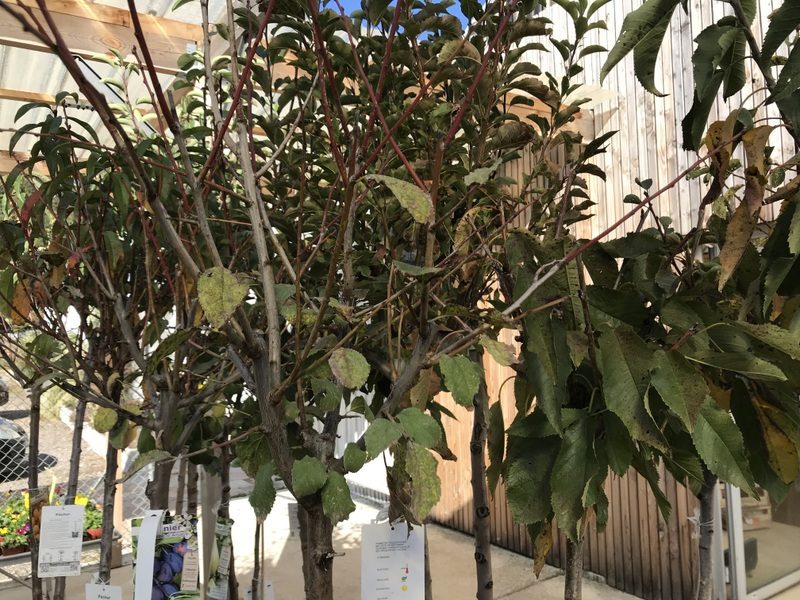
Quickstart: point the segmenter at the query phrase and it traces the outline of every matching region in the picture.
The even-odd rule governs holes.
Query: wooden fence
[[[661,469],[661,485],[673,509],[667,522],[660,515],[654,498],[645,480],[636,475],[621,478],[613,476],[607,481],[606,490],[610,503],[608,524],[604,532],[597,532],[593,522],[589,524],[584,557],[586,570],[604,576],[609,585],[640,597],[657,600],[692,598],[697,580],[697,543],[693,521],[697,501],[691,493]],[[445,426],[449,446],[459,459],[454,462],[440,462],[439,470],[443,489],[447,491],[431,515],[437,523],[472,534],[473,520],[469,451],[472,414],[443,393],[440,399],[457,416],[457,422],[447,418]],[[514,523],[507,505],[505,491],[501,481],[491,506],[492,543],[522,554],[531,555],[530,541],[524,528]],[[486,358],[486,379],[490,402],[501,402],[506,425],[515,417],[513,392],[513,370],[498,365]],[[548,563],[560,568],[565,564],[566,546],[564,536],[557,536]],[[501,339],[507,343],[513,343],[514,332],[506,331]]]

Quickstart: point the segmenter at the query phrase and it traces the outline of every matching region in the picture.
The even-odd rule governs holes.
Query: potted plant
[[[88,502],[86,505],[84,517],[84,529],[86,536],[90,539],[99,539],[102,534],[102,525],[103,513],[99,506]]]
[[[21,496],[15,496],[8,501],[0,514],[0,555],[7,556],[22,553],[29,549],[29,539],[30,525],[28,517],[28,510],[25,504],[25,499]]]

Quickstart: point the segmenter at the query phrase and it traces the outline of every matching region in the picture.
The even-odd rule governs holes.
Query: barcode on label
[[[40,572],[45,573],[49,572],[51,569],[55,569],[65,567],[71,570],[79,568],[79,563],[76,561],[63,561],[61,562],[42,563],[39,568]]]

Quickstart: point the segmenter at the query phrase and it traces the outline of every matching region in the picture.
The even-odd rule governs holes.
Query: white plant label
[[[76,576],[80,575],[82,540],[85,507],[81,505],[67,505],[63,506],[46,506],[42,508],[40,540],[38,563],[38,572],[40,577]]]
[[[424,528],[415,526],[409,534],[407,524],[400,522],[393,524],[371,524],[362,526],[362,555],[361,600],[424,600]]]
[[[91,584],[86,584],[85,589],[85,596],[86,600],[122,600],[122,588],[118,586]]]
[[[137,531],[131,533],[137,535],[137,551],[134,582],[135,580],[134,600],[151,600],[152,596],[154,559],[154,552],[157,534],[161,529],[164,511],[156,510],[146,514],[139,526]]]

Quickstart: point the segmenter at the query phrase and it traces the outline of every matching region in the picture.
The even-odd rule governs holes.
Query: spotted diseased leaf
[[[295,497],[298,499],[308,496],[318,491],[324,486],[328,476],[327,470],[321,461],[314,457],[310,456],[306,456],[301,459],[295,461],[292,467],[292,491]]]
[[[435,448],[441,440],[442,434],[441,428],[434,418],[414,407],[405,409],[398,414],[397,418],[404,430],[406,435],[418,444],[426,448]]]
[[[577,540],[580,536],[580,524],[584,514],[583,499],[584,491],[599,467],[592,446],[592,435],[587,418],[581,418],[565,429],[561,447],[553,467],[550,484],[552,491],[552,505],[559,528],[563,530],[570,539]]]
[[[692,437],[696,450],[708,468],[723,481],[730,483],[742,489],[752,496],[758,496],[753,486],[753,477],[746,457],[742,435],[730,415],[709,398],[702,406]]]
[[[504,419],[501,402],[496,400],[491,406],[489,410],[487,433],[487,444],[489,463],[486,473],[489,492],[494,496],[497,485],[501,476],[505,447],[505,434]]]
[[[211,326],[217,329],[222,328],[244,300],[249,290],[249,284],[240,282],[236,275],[223,267],[213,267],[201,274],[197,285],[199,301]]]
[[[437,473],[437,461],[428,450],[416,444],[410,443],[405,459],[405,469],[413,484],[413,491],[411,509],[418,522],[422,522],[439,500],[441,496],[441,482]]]
[[[344,476],[336,472],[332,472],[329,476],[322,490],[322,500],[323,512],[331,521],[334,525],[347,519],[350,514],[354,511],[356,507],[352,499],[348,485]]]
[[[653,366],[651,376],[651,383],[667,406],[679,417],[690,433],[693,429],[696,419],[701,407],[710,393],[703,376],[691,363],[678,352],[674,350],[658,350],[653,357]]]
[[[21,281],[16,283],[11,303],[11,320],[14,325],[23,325],[28,322],[32,310],[31,295],[27,285]]]
[[[519,362],[514,348],[508,344],[492,339],[487,336],[481,336],[480,343],[489,353],[496,362],[502,366],[507,367]]]
[[[365,463],[367,458],[367,453],[354,443],[348,443],[343,454],[343,463],[346,470],[351,473],[359,471]]]
[[[798,456],[798,447],[785,431],[775,423],[772,417],[776,410],[765,403],[756,399],[754,406],[757,417],[762,430],[764,442],[767,450],[767,460],[770,467],[783,483],[790,484],[796,479],[800,470],[800,460]]]
[[[404,274],[424,281],[429,279],[443,270],[437,267],[427,267],[419,266],[399,261],[393,261],[394,267],[399,271]]]
[[[248,499],[259,521],[266,519],[274,504],[277,494],[273,481],[273,476],[274,468],[271,462],[260,466],[256,474],[253,488],[249,494]]]
[[[365,358],[357,351],[350,349],[341,348],[334,351],[331,355],[328,362],[334,375],[341,385],[350,389],[357,389],[362,387],[366,382],[370,372],[370,368]]]
[[[430,222],[433,216],[433,205],[430,195],[416,185],[412,183],[392,177],[384,175],[368,175],[366,178],[386,185],[397,199],[401,206],[409,212],[416,222],[423,224]]]
[[[440,369],[443,376],[446,389],[452,394],[455,401],[462,406],[469,407],[473,406],[473,400],[478,391],[482,375],[480,367],[466,356],[461,355],[455,357],[443,356],[440,362]]]
[[[763,177],[749,167],[745,175],[746,181],[744,199],[737,207],[726,229],[725,242],[721,249],[719,258],[720,268],[719,290],[721,291],[732,276],[735,270],[751,243],[751,239],[758,223],[758,219],[763,203],[765,191]]]
[[[549,518],[552,513],[551,494],[551,475],[561,445],[559,436],[555,435],[537,439],[509,437],[506,462],[507,470],[504,476],[506,485],[508,503],[515,521],[526,525],[539,522]]]
[[[139,455],[125,472],[122,478],[123,481],[127,480],[132,476],[143,468],[151,464],[171,458],[171,454],[165,450],[155,449]]]
[[[744,330],[755,339],[764,344],[780,351],[788,355],[795,360],[800,360],[800,337],[796,334],[776,325],[770,324],[752,324],[744,322],[736,322],[736,326]]]
[[[92,425],[95,430],[100,433],[108,433],[113,429],[117,422],[118,417],[117,413],[114,409],[106,407],[98,407],[93,418]]]
[[[477,63],[481,62],[481,55],[477,48],[469,41],[461,39],[454,39],[446,42],[439,53],[439,64],[450,63],[454,58],[461,57],[467,58]]]
[[[376,458],[392,444],[398,440],[403,434],[403,428],[396,423],[387,419],[380,418],[373,421],[364,433],[364,437],[367,453],[370,458]]]
[[[441,391],[441,382],[439,377],[433,369],[422,369],[419,374],[419,379],[410,392],[410,398],[412,406],[418,407],[422,410],[424,410],[428,402],[437,394]]]

